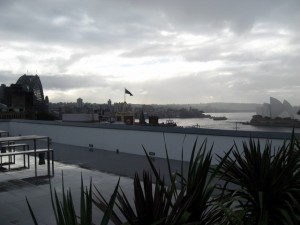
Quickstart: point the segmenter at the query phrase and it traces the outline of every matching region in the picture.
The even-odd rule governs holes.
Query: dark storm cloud
[[[174,0],[176,1],[108,1],[88,1],[85,3],[81,1],[43,1],[42,5],[38,4],[34,1],[26,1],[26,4],[15,1],[9,1],[10,4],[6,3],[0,10],[1,26],[1,36],[9,38],[19,38],[18,36],[23,33],[23,38],[29,40],[62,42],[66,44],[71,43],[79,43],[91,45],[96,44],[105,45],[111,43],[118,44],[118,42],[130,42],[148,40],[157,36],[156,31],[174,29],[191,31],[194,33],[208,32],[200,28],[211,27],[214,29],[218,29],[228,26],[237,31],[244,31],[250,29],[257,20],[262,19],[273,19],[275,23],[277,19],[282,19],[277,12],[277,7],[283,4],[275,0],[271,5],[265,1],[239,1],[235,0],[225,1],[218,1],[214,0],[204,1],[192,0],[187,3],[182,1]],[[285,2],[282,9],[287,12],[296,19],[298,5],[294,1],[290,1],[291,4]]]
[[[3,38],[19,40],[21,39],[42,42],[58,43],[68,45],[80,45],[84,46],[109,48],[131,44],[132,45],[161,38],[158,31],[164,30],[187,31],[195,34],[208,33],[228,27],[237,32],[245,32],[252,28],[255,22],[266,22],[278,23],[287,20],[286,16],[281,16],[286,13],[294,21],[290,21],[283,26],[291,26],[297,22],[299,5],[296,1],[285,1],[284,4],[279,1],[273,1],[271,5],[268,1],[242,1],[234,0],[224,1],[208,0],[204,1],[192,0],[187,3],[179,0],[171,1],[108,1],[88,1],[84,3],[81,1],[43,1],[42,5],[38,4],[34,1],[28,0],[25,5],[22,2],[10,1],[0,8],[0,23],[1,29],[0,33]]]
[[[113,41],[144,39],[153,38],[156,30],[171,29],[175,29],[187,30],[191,28],[193,33],[201,33],[208,32],[199,28],[211,27],[218,30],[227,26],[238,32],[251,29],[255,22],[263,22],[284,23],[281,21],[286,21],[285,26],[293,26],[298,21],[299,2],[291,0],[282,2],[277,0],[271,2],[267,1],[248,1],[230,0],[226,1],[210,0],[191,0],[187,2],[179,0],[165,1],[118,1],[114,0],[110,1],[43,1],[42,6],[35,1],[28,0],[25,4],[15,1],[10,1],[0,8],[2,35],[9,32],[9,37],[23,33],[25,38],[52,40],[58,41],[61,40],[67,42],[71,40],[75,42],[80,41],[84,43],[88,41],[101,44]],[[195,29],[197,26],[199,30]]]
[[[153,32],[153,28],[150,21],[143,16],[143,12],[136,12],[131,10],[132,4],[112,1],[110,4],[104,2],[98,3],[91,1],[84,3],[81,1],[50,1],[44,1],[42,5],[38,4],[34,1],[27,1],[25,5],[21,2],[11,1],[11,3],[5,5],[5,8],[0,9],[0,23],[2,39],[32,41],[70,45],[78,45],[87,46],[93,48],[100,46],[106,48],[121,46],[125,43],[133,43],[138,39],[151,38]]]

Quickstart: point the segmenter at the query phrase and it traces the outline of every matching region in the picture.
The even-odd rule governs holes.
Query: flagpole
[[[124,105],[126,101],[126,92],[124,87]]]

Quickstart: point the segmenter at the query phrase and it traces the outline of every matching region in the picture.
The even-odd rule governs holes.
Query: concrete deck
[[[39,224],[44,225],[56,224],[51,204],[50,195],[49,177],[43,176],[47,174],[47,169],[46,165],[38,165],[38,178],[34,178],[34,161],[32,157],[31,162],[31,169],[17,169],[16,165],[12,166],[13,170],[9,171],[2,170],[0,173],[0,220],[2,225],[32,225],[33,223],[26,201],[26,197],[27,197],[36,215]],[[111,174],[92,169],[86,169],[76,165],[66,164],[58,162],[55,162],[55,176],[50,179],[52,186],[56,189],[58,193],[62,193],[62,170],[63,172],[65,188],[70,188],[74,197],[75,204],[79,206],[81,175],[82,175],[84,184],[88,186],[91,178],[93,183],[105,196],[110,197],[119,178],[118,175]],[[130,194],[132,189],[132,179],[123,176],[120,181],[120,187]],[[103,214],[97,208],[93,211],[94,222],[99,223]],[[19,167],[23,165],[22,157],[20,156],[16,160]],[[82,165],[86,165],[83,159]],[[58,148],[55,152],[59,152]]]
[[[108,151],[99,149],[95,149],[92,151],[87,147],[85,148],[76,146],[53,143],[53,149],[55,149],[55,160],[67,164],[74,164],[79,166],[83,168],[91,169],[116,174],[121,176],[133,178],[137,171],[141,176],[143,170],[150,170],[150,165],[145,155],[140,155],[130,154],[122,152],[117,153],[117,152]],[[153,157],[152,161],[158,170],[167,178],[168,176],[168,172],[167,161],[163,158]],[[175,160],[170,160],[171,166],[173,171],[180,171],[181,165],[181,161]],[[183,166],[186,171],[188,168],[188,162],[184,162]]]
[[[62,188],[62,172],[63,170],[65,188],[71,188],[76,205],[79,206],[79,196],[81,177],[81,173],[83,178],[84,184],[88,186],[91,178],[95,186],[100,190],[102,194],[108,198],[112,193],[120,175],[121,179],[120,185],[124,191],[133,196],[132,189],[133,180],[131,178],[137,172],[141,173],[143,169],[150,169],[149,164],[145,156],[140,156],[119,152],[119,153],[96,149],[91,152],[89,148],[53,143],[53,148],[55,152],[55,176],[50,179],[52,186],[56,188],[57,192],[61,194]],[[49,179],[43,175],[47,174],[47,165],[38,165],[38,178],[34,178],[34,170],[33,159],[31,159],[31,169],[16,169],[8,172],[3,170],[0,173],[0,220],[2,225],[28,225],[33,223],[26,201],[27,196],[40,225],[52,225],[56,223],[51,205]],[[165,160],[157,158],[153,161],[163,174],[167,174],[167,165]],[[96,224],[100,221],[102,214],[99,210],[95,208],[93,217]],[[180,167],[180,162],[172,160],[172,168],[177,171]],[[21,155],[17,159],[18,166],[23,166],[23,159]]]

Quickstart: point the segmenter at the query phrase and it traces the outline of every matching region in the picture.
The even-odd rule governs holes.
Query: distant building
[[[33,92],[28,92],[24,90],[23,89],[21,85],[17,84],[12,84],[8,87],[4,86],[6,85],[1,85],[1,95],[0,99],[1,103],[7,106],[7,111],[16,112],[23,112],[28,111],[32,112],[33,110]]]
[[[109,99],[107,105],[108,103],[108,108],[110,111],[112,107],[112,103],[111,99]]]
[[[82,98],[78,98],[77,101],[77,107],[81,109],[82,107],[83,109],[83,99]]]
[[[270,103],[264,103],[261,107],[257,108],[257,115],[259,115],[263,118],[268,118],[272,119],[281,118],[287,118],[299,120],[300,117],[297,113],[297,109],[292,106],[288,101],[284,100],[282,103],[277,99],[273,97],[270,97]]]
[[[131,105],[130,105],[125,102],[121,102],[117,103],[114,103],[114,111],[117,112],[121,112],[132,111],[132,109]]]
[[[160,125],[158,123],[158,118],[159,120],[158,116],[149,116],[149,125],[156,126]]]
[[[1,118],[11,119],[10,118],[45,118],[49,111],[49,101],[48,97],[44,98],[44,95],[42,85],[40,79],[38,75],[24,75],[17,80],[16,84],[12,84],[8,87],[4,84],[1,85],[0,90],[0,103],[4,104],[7,108],[1,112],[3,115]]]
[[[121,122],[128,125],[133,125],[134,123],[134,114],[135,113],[131,112],[127,111],[129,112],[118,112],[115,114],[116,120],[117,122]]]

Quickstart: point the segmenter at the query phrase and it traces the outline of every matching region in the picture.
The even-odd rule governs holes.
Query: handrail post
[[[36,139],[32,140],[34,141],[34,150],[35,164],[35,175],[37,178],[37,164],[36,151],[37,146],[36,145]]]

